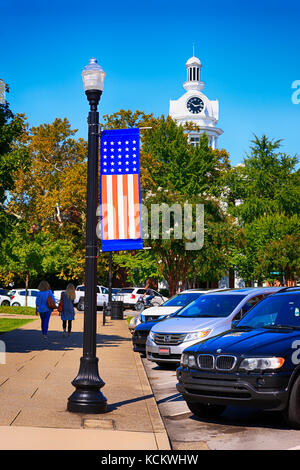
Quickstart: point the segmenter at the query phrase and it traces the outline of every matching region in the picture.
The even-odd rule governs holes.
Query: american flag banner
[[[140,146],[139,129],[118,129],[116,130],[104,130],[101,135],[100,181],[101,209],[101,241],[102,251],[114,251],[143,249],[141,217],[140,174]]]

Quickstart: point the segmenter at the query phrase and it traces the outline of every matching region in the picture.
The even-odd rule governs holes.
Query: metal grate
[[[156,344],[161,345],[177,345],[181,344],[183,340],[186,335],[184,334],[164,334],[154,333],[154,337],[153,339]]]
[[[234,367],[236,362],[236,358],[234,356],[226,355],[221,355],[216,357],[216,369],[221,370],[232,370]]]
[[[214,356],[210,355],[199,355],[198,358],[198,365],[200,369],[213,369],[214,367]]]

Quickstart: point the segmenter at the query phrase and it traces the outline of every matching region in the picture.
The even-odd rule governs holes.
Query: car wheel
[[[20,307],[21,306],[20,303],[16,302],[11,305],[14,307]]]
[[[79,311],[83,311],[84,309],[84,298],[81,297],[79,300],[78,305],[77,303],[77,308]]]
[[[143,311],[145,307],[143,302],[139,302],[139,300],[135,305],[135,310],[139,312],[142,312]]]
[[[300,429],[300,375],[299,375],[294,383],[291,391],[288,405],[286,409],[283,414],[284,417],[287,423],[291,426],[296,429]]]
[[[3,300],[1,304],[1,306],[9,306],[10,304],[11,303],[7,300]]]
[[[225,411],[226,407],[227,406],[219,405],[208,405],[200,403],[187,402],[187,405],[194,415],[201,418],[214,418],[218,417]]]

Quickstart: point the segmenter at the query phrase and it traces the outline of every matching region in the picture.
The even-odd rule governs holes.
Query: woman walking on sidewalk
[[[60,303],[58,308],[61,314],[62,323],[63,327],[63,337],[66,333],[67,325],[68,323],[68,336],[70,336],[72,328],[72,322],[74,319],[75,314],[74,309],[74,301],[76,296],[74,284],[68,284],[65,292],[62,292],[61,297]]]
[[[39,291],[36,298],[36,315],[40,314],[41,322],[41,326],[43,337],[47,338],[50,317],[53,309],[56,308],[54,296],[52,292],[49,283],[44,280],[40,282],[38,287]]]

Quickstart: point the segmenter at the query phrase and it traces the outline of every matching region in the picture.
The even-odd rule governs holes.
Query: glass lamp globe
[[[85,91],[94,90],[102,91],[104,87],[104,83],[105,73],[102,68],[97,62],[97,58],[91,58],[88,65],[83,68],[82,75],[83,83]]]

